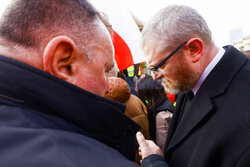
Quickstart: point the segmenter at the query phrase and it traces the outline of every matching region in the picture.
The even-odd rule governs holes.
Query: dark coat
[[[75,166],[98,167],[104,166],[106,167],[117,166],[122,167],[135,166],[137,165],[126,158],[134,159],[134,140],[135,134],[139,129],[138,125],[124,115],[125,106],[107,99],[83,90],[69,83],[42,71],[28,65],[0,55],[0,149],[0,167],[7,167],[23,166],[28,167],[54,167],[58,166],[63,167]]]
[[[197,93],[194,97],[187,112],[183,114],[183,118],[177,127],[178,118],[186,95],[181,95],[178,97],[176,109],[170,126],[165,149],[165,159],[170,167],[250,167],[250,61],[246,56],[231,46],[227,46],[223,48],[227,51],[222,58],[205,80]],[[143,166],[148,167],[154,166],[157,162],[162,167],[168,164],[163,164],[162,159],[159,159],[154,162],[152,160],[155,156],[149,157],[144,162]]]
[[[183,118],[177,127],[177,122],[183,100],[185,95],[181,95],[178,100],[176,110],[170,128],[165,151],[166,159],[170,167],[245,167],[250,166],[250,61],[246,56],[231,46],[227,46],[223,48],[227,51],[222,58],[205,80],[201,87],[193,99],[187,112],[183,114]]]

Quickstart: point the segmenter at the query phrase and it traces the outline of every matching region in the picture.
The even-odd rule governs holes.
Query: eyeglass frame
[[[184,41],[186,42],[181,43],[181,45],[180,45],[172,52],[165,58],[157,65],[154,67],[148,69],[153,72],[158,72],[158,69],[170,58],[181,48],[189,41]]]

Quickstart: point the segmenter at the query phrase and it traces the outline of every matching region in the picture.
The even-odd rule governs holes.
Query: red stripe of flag
[[[122,71],[126,69],[130,66],[134,64],[132,55],[130,50],[127,44],[126,43],[119,34],[114,31],[113,36],[113,43],[115,51],[115,59],[117,64],[120,71]]]

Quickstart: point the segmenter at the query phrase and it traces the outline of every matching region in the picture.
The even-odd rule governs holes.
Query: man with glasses
[[[245,167],[250,166],[250,102],[250,63],[247,57],[232,46],[217,47],[212,40],[210,31],[204,19],[192,8],[185,6],[169,6],[155,15],[144,28],[142,34],[142,48],[146,56],[147,62],[154,78],[163,84],[167,92],[179,94],[176,109],[169,130],[165,148],[164,155],[160,150],[152,141],[145,140],[143,136],[138,132],[137,137],[140,146],[140,153],[143,159],[142,162],[142,167],[155,166],[186,167]]]

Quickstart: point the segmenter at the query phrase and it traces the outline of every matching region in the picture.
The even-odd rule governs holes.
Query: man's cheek
[[[89,88],[97,88],[98,86],[98,82],[96,81],[98,81],[96,77],[87,77],[86,80],[88,89]]]

